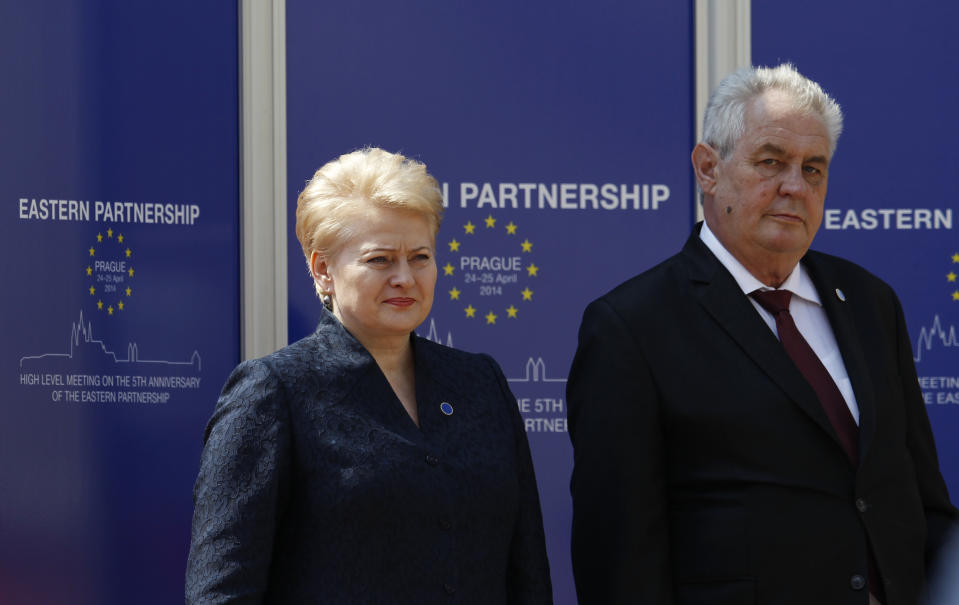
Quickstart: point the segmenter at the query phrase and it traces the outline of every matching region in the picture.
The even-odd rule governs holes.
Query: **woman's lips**
[[[392,298],[385,301],[388,305],[389,304],[402,307],[406,307],[411,305],[415,303],[415,299],[411,298],[403,297],[398,297],[396,298]]]

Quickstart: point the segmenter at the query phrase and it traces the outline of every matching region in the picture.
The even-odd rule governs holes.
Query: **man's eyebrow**
[[[785,151],[783,148],[776,145],[772,143],[765,143],[757,149],[757,153],[772,153],[778,155],[785,155]]]
[[[756,150],[756,154],[760,155],[764,153],[769,153],[780,156],[786,155],[786,151],[781,147],[772,143],[765,143]],[[819,164],[828,165],[829,159],[825,156],[817,155],[804,159],[804,163],[811,164]]]

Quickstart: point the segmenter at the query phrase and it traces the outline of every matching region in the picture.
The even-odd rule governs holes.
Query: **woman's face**
[[[388,339],[405,338],[427,317],[431,308],[437,272],[434,254],[434,238],[429,224],[425,217],[411,211],[371,207],[350,221],[348,231],[354,233],[329,260],[314,254],[312,260],[314,276],[322,289],[332,295],[334,302],[334,313],[353,336],[366,346]]]

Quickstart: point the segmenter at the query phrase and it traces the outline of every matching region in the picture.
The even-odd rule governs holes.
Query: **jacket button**
[[[860,513],[865,513],[868,507],[866,500],[862,498],[857,498],[855,502],[855,506]]]
[[[434,467],[438,465],[439,461],[439,459],[435,456],[431,454],[427,454],[425,458],[426,463],[430,466]]]
[[[853,574],[850,579],[850,587],[854,590],[862,590],[866,585],[866,580],[863,575],[857,574]]]
[[[439,522],[439,527],[443,530],[449,531],[452,527],[452,523],[446,518],[441,518]]]
[[[455,587],[448,583],[447,583],[445,584],[444,585],[444,589],[446,593],[450,595],[454,594],[456,590]]]

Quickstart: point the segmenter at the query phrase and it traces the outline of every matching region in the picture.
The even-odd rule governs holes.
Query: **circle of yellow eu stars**
[[[97,233],[95,243],[88,248],[88,263],[84,269],[85,277],[93,278],[93,261],[105,252],[110,253],[103,247],[112,245],[120,247],[120,258],[127,260],[131,259],[133,253],[122,233],[115,232],[111,227],[104,232]],[[91,281],[87,289],[88,295],[97,299],[96,306],[99,311],[105,311],[107,315],[112,316],[125,310],[129,306],[128,302],[134,292],[128,283],[123,290],[117,290],[115,303],[110,301],[104,302],[104,293]],[[125,272],[128,279],[132,279],[136,273],[131,264]]]
[[[947,282],[953,284],[953,289],[951,296],[952,301],[959,302],[959,288],[957,288],[957,274],[956,272],[957,268],[953,268],[946,276]],[[952,264],[959,265],[959,252],[955,252],[951,257]]]
[[[462,226],[464,240],[475,237],[478,228],[487,229],[495,229],[498,219],[489,214],[483,221],[483,226],[479,227],[470,220]],[[530,260],[524,269],[528,278],[536,278],[539,274],[540,268]],[[519,247],[522,255],[532,254],[533,244],[528,238],[524,238],[522,242],[518,242]],[[483,317],[487,325],[494,325],[500,317],[493,309],[489,309]],[[511,221],[503,226],[508,236],[515,236],[519,241],[518,225]],[[507,308],[503,309],[508,319],[517,319],[520,311],[514,304],[510,304]],[[478,309],[469,303],[463,309],[466,319],[472,319],[477,318]],[[527,284],[520,293],[522,297],[520,302],[532,301],[534,292]],[[459,252],[463,243],[454,237],[447,243],[450,252]],[[454,286],[448,293],[451,301],[461,301],[462,292]],[[442,268],[444,276],[454,276],[456,268],[448,261]]]

